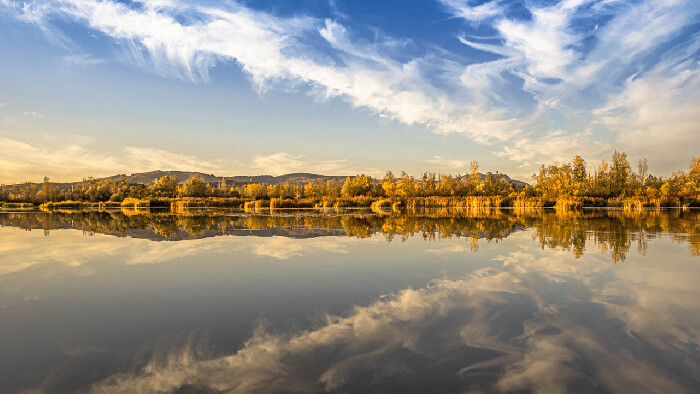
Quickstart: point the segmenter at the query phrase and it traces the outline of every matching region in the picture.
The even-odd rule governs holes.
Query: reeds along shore
[[[178,198],[126,199],[121,202],[95,202],[73,201],[47,202],[37,206],[43,209],[50,210],[57,209],[110,208],[166,208],[175,209],[198,208],[239,208],[247,210],[306,208],[342,208],[363,207],[381,210],[394,210],[420,208],[545,208],[568,209],[595,208],[612,208],[628,210],[671,208],[683,207],[687,208],[700,207],[697,200],[682,200],[678,198],[647,198],[637,197],[604,199],[600,198],[564,198],[556,200],[550,200],[542,198],[525,198],[514,196],[434,197],[386,198],[362,197],[313,199],[309,198],[295,199],[286,199],[278,198],[253,200],[242,198]],[[38,207],[31,203],[2,203],[2,208],[24,209]]]

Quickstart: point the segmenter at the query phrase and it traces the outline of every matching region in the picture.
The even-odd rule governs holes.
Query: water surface
[[[558,212],[542,210],[428,210],[402,213],[356,210],[247,212],[232,210],[0,212],[0,380],[3,392],[448,392],[641,392],[698,392],[700,378],[700,214],[687,210],[629,212],[613,211]]]

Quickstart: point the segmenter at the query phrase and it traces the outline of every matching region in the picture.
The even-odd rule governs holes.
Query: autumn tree
[[[394,175],[391,171],[387,171],[385,175],[380,182],[384,193],[388,197],[392,197],[392,198],[397,196],[396,179]]]
[[[424,173],[421,179],[421,188],[422,186],[421,195],[424,196],[434,196],[437,190],[436,177],[436,173]]]
[[[638,160],[638,175],[640,183],[642,187],[645,186],[646,183],[649,176],[648,163],[647,158],[643,158]]]
[[[336,180],[327,180],[324,187],[324,195],[328,197],[335,198],[340,197],[343,184]]]
[[[182,197],[204,197],[212,195],[212,189],[210,185],[202,179],[194,177],[184,183],[179,189],[179,195]]]
[[[254,183],[250,183],[245,186],[244,191],[244,195],[251,198],[256,199],[268,198],[267,190],[267,186],[263,184]]]
[[[619,196],[627,194],[627,190],[628,179],[630,178],[631,170],[630,165],[627,159],[627,155],[625,153],[621,153],[615,150],[612,157],[611,170],[610,168],[611,194],[614,196]]]
[[[54,183],[51,182],[49,176],[44,176],[43,182],[40,190],[37,196],[39,200],[43,202],[56,200],[58,196],[58,190]]]
[[[564,197],[571,197],[574,193],[574,179],[572,166],[569,163],[561,165],[555,164],[547,166],[542,165],[538,174],[533,176],[536,182],[535,188],[540,195],[546,198],[554,199]]]
[[[371,177],[363,174],[352,177],[348,177],[345,182],[342,188],[341,193],[343,197],[350,197],[366,195],[370,195],[373,189],[373,185],[374,181]]]
[[[178,193],[178,189],[179,181],[177,177],[171,177],[167,175],[153,181],[155,182],[150,186],[150,191],[154,197],[176,197]]]
[[[591,192],[592,196],[601,197],[609,197],[611,192],[611,184],[610,167],[607,161],[603,160],[598,166],[593,178],[592,188]]]
[[[308,198],[320,198],[324,196],[325,190],[325,183],[317,182],[318,181],[313,181],[304,185],[303,195]]]
[[[415,197],[419,195],[421,187],[419,183],[413,176],[409,176],[405,171],[402,170],[401,177],[397,179],[396,186],[396,192],[397,196],[405,198],[410,197]]]
[[[479,161],[470,161],[470,174],[467,182],[466,189],[466,194],[475,195],[479,193],[479,185],[481,182],[481,176],[479,172]]]
[[[443,196],[452,196],[456,195],[456,184],[455,180],[452,176],[448,175],[441,175],[438,180],[436,188],[438,195]]]
[[[577,154],[572,161],[571,165],[574,195],[579,196],[585,195],[588,191],[588,176],[586,168],[586,162]]]

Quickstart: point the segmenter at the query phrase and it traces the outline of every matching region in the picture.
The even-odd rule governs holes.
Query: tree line
[[[292,184],[272,185],[256,183],[230,183],[223,179],[219,182],[209,183],[199,178],[193,178],[181,183],[176,177],[164,176],[149,184],[127,182],[126,178],[105,180],[87,179],[79,183],[61,187],[45,176],[43,183],[27,183],[0,187],[0,201],[37,204],[67,201],[98,203],[104,202],[123,203],[130,200],[196,198],[220,198],[224,199],[297,201],[401,201],[429,198],[430,202],[446,206],[461,198],[488,198],[487,202],[499,205],[506,201],[512,204],[544,206],[576,201],[585,203],[627,199],[650,201],[668,201],[668,205],[698,205],[700,198],[700,157],[691,159],[688,172],[679,171],[666,178],[658,177],[649,173],[647,159],[638,160],[636,171],[632,169],[625,153],[614,151],[610,162],[604,160],[590,174],[587,164],[580,156],[575,156],[570,163],[543,165],[532,177],[532,184],[520,187],[503,174],[488,172],[484,174],[479,173],[479,162],[473,161],[467,174],[457,176],[427,173],[417,178],[403,172],[397,177],[390,171],[378,179],[361,173],[342,181],[329,180],[324,182],[314,181],[304,184]]]

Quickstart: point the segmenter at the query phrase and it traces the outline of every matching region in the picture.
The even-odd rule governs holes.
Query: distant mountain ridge
[[[125,178],[128,182],[150,184],[155,180],[165,176],[176,177],[181,183],[187,181],[192,178],[199,178],[209,183],[215,183],[224,180],[228,183],[240,184],[253,183],[260,183],[272,185],[278,185],[286,183],[295,184],[303,184],[316,181],[339,180],[344,181],[348,176],[331,176],[308,173],[293,173],[277,176],[267,175],[245,176],[220,176],[199,172],[177,171],[167,171],[157,170],[153,171],[140,173],[134,173],[130,175],[120,174],[98,179],[105,180]]]
[[[191,178],[197,177],[209,183],[219,182],[223,179],[230,183],[238,184],[255,183],[274,185],[280,185],[285,183],[294,184],[305,184],[311,182],[334,180],[344,181],[348,176],[331,176],[308,173],[293,173],[276,176],[267,175],[247,176],[219,176],[198,172],[172,171],[165,171],[158,170],[142,173],[136,173],[129,175],[121,174],[99,179],[113,179],[126,178],[128,182],[151,184],[155,180],[165,176],[177,177],[180,182],[185,182]],[[510,178],[507,174],[495,173],[494,176],[502,176],[508,181],[513,183],[517,187],[525,187],[528,183]],[[486,174],[479,173],[481,181],[486,178]],[[463,175],[460,179],[468,179],[470,175]]]

